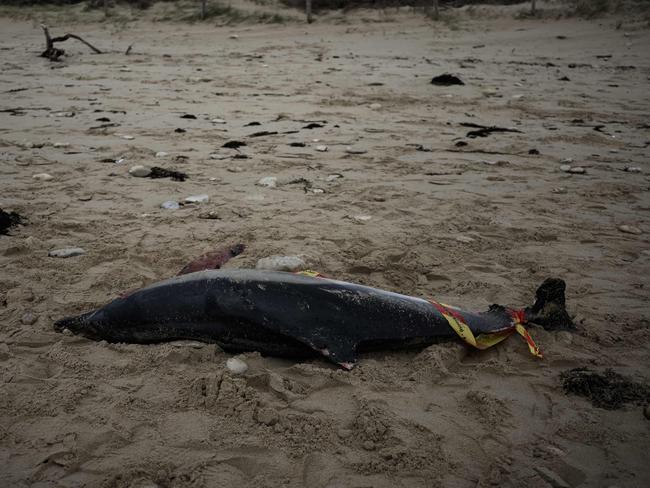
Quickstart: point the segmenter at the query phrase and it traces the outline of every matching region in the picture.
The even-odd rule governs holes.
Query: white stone
[[[382,105],[378,103],[373,103],[369,105],[369,107],[370,109],[377,110],[382,108]]]
[[[86,253],[84,249],[77,247],[66,247],[68,248],[63,248],[49,251],[48,256],[52,257],[65,258],[82,255]]]
[[[639,167],[632,166],[628,166],[623,169],[627,172],[635,173],[639,173],[641,172],[641,168]]]
[[[129,174],[135,177],[146,177],[150,175],[151,173],[151,169],[145,166],[141,165],[133,165],[129,170]]]
[[[319,145],[315,147],[315,150],[320,152],[324,152],[328,151],[328,146],[324,145]]]
[[[45,173],[40,173],[33,175],[33,179],[39,180],[42,181],[49,181],[53,179],[53,176],[49,174]]]
[[[55,148],[66,148],[70,146],[70,144],[68,143],[61,142],[57,142],[53,144],[54,149]]]
[[[569,173],[574,174],[584,174],[586,173],[586,169],[582,167],[572,167],[569,169]]]
[[[371,220],[372,217],[368,215],[356,215],[352,217],[352,219],[358,222],[366,222],[370,220]]]
[[[163,158],[169,155],[167,154],[169,153],[162,151],[160,151],[155,154],[156,159],[157,158]]]
[[[121,138],[127,140],[132,140],[136,137],[129,135],[122,135]]]
[[[298,256],[283,256],[275,255],[257,260],[256,269],[293,272],[303,270],[306,268],[306,264],[304,260]]]
[[[458,242],[465,243],[469,243],[474,242],[474,239],[468,236],[458,235],[454,237]]]
[[[268,176],[260,179],[257,183],[257,185],[271,188],[275,188],[277,185],[277,177],[272,176]]]
[[[624,233],[632,234],[635,235],[639,235],[643,233],[642,230],[636,227],[628,225],[619,225],[618,230]]]
[[[568,164],[564,164],[560,166],[560,170],[564,172],[568,172],[570,171],[572,167]]]
[[[215,118],[211,120],[212,123],[217,124],[226,124],[227,122],[226,120],[219,118]]]
[[[247,363],[240,359],[236,358],[229,358],[226,362],[226,367],[231,373],[236,374],[241,374],[245,373],[248,369]]]
[[[185,200],[186,203],[204,203],[208,202],[210,198],[209,195],[205,194],[198,194],[200,195],[195,195],[186,197]]]

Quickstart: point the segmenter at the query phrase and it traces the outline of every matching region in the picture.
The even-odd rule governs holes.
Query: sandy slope
[[[222,486],[403,487],[550,486],[535,468],[548,468],[571,486],[648,487],[648,425],[639,406],[608,412],[561,392],[558,374],[576,366],[610,367],[641,380],[648,380],[648,280],[650,253],[648,211],[649,82],[648,31],[615,30],[615,19],[592,23],[579,21],[474,23],[461,30],[433,29],[416,18],[404,16],[392,23],[221,28],[142,23],[113,34],[99,27],[74,28],[112,53],[91,56],[82,45],[67,43],[71,57],[57,65],[36,57],[43,35],[29,23],[0,20],[0,109],[24,107],[18,114],[0,113],[0,207],[21,212],[30,223],[0,241],[0,360],[0,486],[218,487]],[[216,246],[244,241],[249,249],[227,266],[248,267],[269,254],[304,254],[313,268],[339,278],[480,309],[492,302],[529,305],[536,286],[548,275],[567,280],[569,307],[580,319],[574,335],[530,329],[547,356],[542,362],[530,357],[523,341],[513,338],[493,350],[477,354],[454,342],[418,351],[367,355],[353,372],[342,372],[321,361],[302,363],[244,355],[251,368],[243,378],[225,372],[227,354],[210,345],[109,345],[54,333],[52,320],[99,306],[121,291],[171,276],[191,258]],[[185,183],[129,177],[132,164],[154,164],[190,173]],[[521,131],[468,140],[462,122],[515,127]],[[277,176],[282,182],[303,177],[325,193],[305,192],[303,183],[268,189],[254,185],[263,176]],[[200,193],[210,194],[209,203],[167,212],[159,203]],[[462,76],[465,87],[431,87],[430,76],[449,71]],[[47,258],[47,250],[67,245],[82,246],[88,254],[70,259]],[[230,159],[236,152],[219,147],[232,139],[247,140],[246,159]],[[588,170],[584,176],[560,172],[560,159],[569,157]],[[261,130],[299,132],[252,138],[246,136]],[[642,236],[619,232],[621,223],[644,229]],[[101,116],[120,126],[93,130]],[[325,128],[305,130],[306,121],[326,120]],[[34,325],[20,323],[25,311],[39,316]],[[51,182],[36,181],[31,176],[45,171],[55,177]],[[199,219],[206,210],[216,210],[220,220]],[[364,155],[346,154],[347,145],[368,150]],[[625,166],[640,166],[642,173],[623,172]],[[100,161],[125,156],[121,165]],[[328,152],[315,152],[316,144],[327,144]],[[133,55],[121,54],[135,40]]]

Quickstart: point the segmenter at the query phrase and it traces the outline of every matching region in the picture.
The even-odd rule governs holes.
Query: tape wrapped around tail
[[[566,284],[563,280],[556,278],[547,278],[539,287],[536,292],[536,301],[531,307],[527,307],[524,311],[525,315],[525,321],[539,325],[543,327],[547,330],[564,330],[576,328],[566,309],[565,296]]]

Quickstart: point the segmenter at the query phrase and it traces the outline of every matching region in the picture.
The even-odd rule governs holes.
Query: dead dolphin
[[[510,334],[522,323],[531,322],[550,328],[572,327],[572,322],[565,309],[564,281],[548,278],[537,291],[537,300],[533,306],[518,311],[494,304],[486,312],[472,313],[434,302],[360,285],[325,278],[287,273],[252,270],[207,270],[180,276],[154,284],[113,301],[95,311],[57,321],[54,327],[60,331],[66,329],[92,339],[112,342],[149,343],[186,339],[217,343],[227,351],[258,351],[265,355],[297,357],[321,355],[349,370],[357,361],[357,353],[368,350],[426,345],[459,335],[476,346],[495,342]]]

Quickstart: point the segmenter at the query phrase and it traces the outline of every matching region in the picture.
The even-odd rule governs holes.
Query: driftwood
[[[76,34],[66,33],[65,35],[57,37],[51,37],[47,25],[41,24],[41,28],[43,29],[46,40],[46,49],[42,52],[40,56],[50,59],[52,61],[58,61],[61,56],[65,54],[65,50],[54,47],[54,43],[63,42],[71,38],[79,41],[86,45],[98,54],[103,54],[100,50]]]

